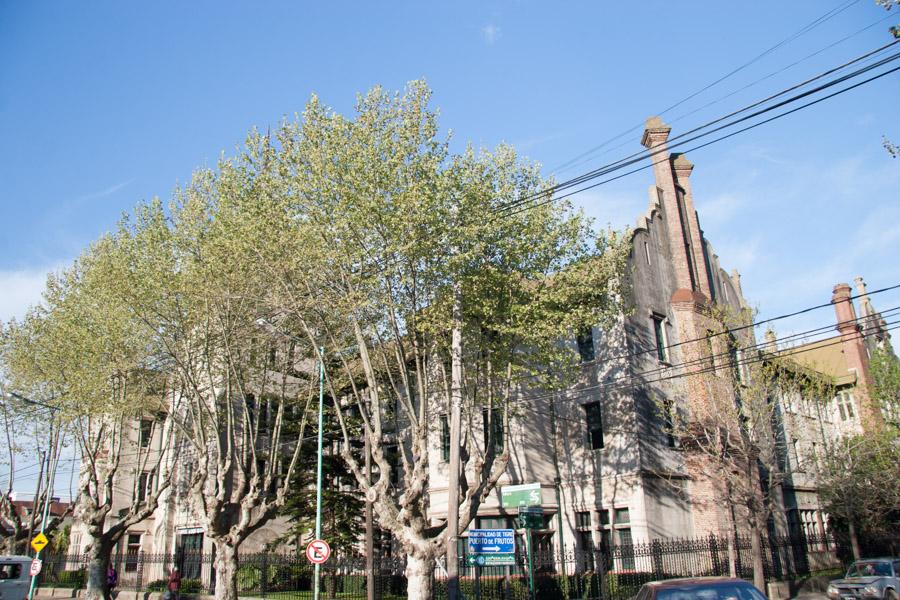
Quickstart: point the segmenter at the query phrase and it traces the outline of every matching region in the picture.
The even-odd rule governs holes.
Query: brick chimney
[[[647,120],[641,143],[650,150],[656,186],[660,193],[660,204],[662,208],[675,275],[678,292],[693,296],[694,292],[702,292],[697,283],[697,266],[691,251],[692,239],[689,233],[689,221],[682,218],[685,211],[680,211],[678,199],[680,185],[677,185],[671,157],[667,149],[666,144],[671,128],[665,125],[660,117],[652,117]],[[687,174],[683,174],[686,180],[691,169],[687,169]],[[681,165],[682,172],[686,169],[686,165]],[[701,304],[704,299],[698,298]]]
[[[831,302],[834,306],[837,319],[837,328],[841,338],[841,346],[848,368],[856,373],[856,386],[854,390],[854,394],[859,410],[861,424],[864,431],[871,431],[880,428],[883,423],[883,418],[880,410],[872,401],[869,395],[871,384],[868,353],[862,333],[862,329],[857,320],[855,311],[851,298],[851,287],[845,283],[839,283],[834,288]]]

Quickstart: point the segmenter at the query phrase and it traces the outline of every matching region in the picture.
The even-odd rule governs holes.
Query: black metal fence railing
[[[569,550],[547,549],[532,556],[536,597],[545,600],[623,600],[633,597],[641,586],[648,581],[678,577],[728,575],[733,571],[741,578],[752,579],[752,562],[750,538],[711,537],[661,540],[604,548]],[[119,574],[119,589],[161,593],[173,565],[182,573],[181,595],[211,594],[216,586],[213,555],[183,552],[175,555],[137,553],[114,556],[112,561]],[[246,598],[263,598],[279,600],[305,600],[312,597],[313,567],[302,554],[240,554],[236,576],[239,595]],[[761,546],[766,580],[790,580],[840,566],[844,548],[831,537],[767,537]],[[461,559],[459,569],[461,590],[467,600],[527,600],[529,596],[529,558],[522,552],[515,554],[513,566],[470,566],[469,556]],[[367,570],[364,557],[333,557],[322,566],[322,598],[366,599]],[[46,555],[38,583],[42,587],[82,588],[86,582],[87,556]],[[406,597],[405,561],[401,557],[376,559],[372,575],[378,600],[395,600]],[[446,598],[446,572],[438,566],[434,575],[435,599]],[[898,540],[888,540],[887,546],[900,547]]]

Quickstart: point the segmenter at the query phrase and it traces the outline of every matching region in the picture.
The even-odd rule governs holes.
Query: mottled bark
[[[87,579],[85,595],[85,600],[103,600],[106,586],[107,576],[107,572],[110,562],[111,547],[100,543],[95,542],[89,549],[89,555],[87,573]]]
[[[431,600],[433,593],[433,571],[435,564],[435,556],[421,558],[411,554],[407,556],[407,563],[405,572],[407,579],[407,597],[411,600]]]
[[[216,579],[214,596],[215,600],[237,600],[237,589],[236,574],[238,566],[237,557],[237,548],[226,541],[214,540],[216,554],[214,563]]]

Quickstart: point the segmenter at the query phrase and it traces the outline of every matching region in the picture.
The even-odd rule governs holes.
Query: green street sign
[[[541,487],[541,483],[531,483],[525,484],[501,487],[501,506],[504,508],[515,508],[521,506],[538,506],[542,504]]]
[[[504,553],[502,554],[492,554],[468,555],[466,558],[466,564],[469,566],[515,566],[515,555],[511,553]]]

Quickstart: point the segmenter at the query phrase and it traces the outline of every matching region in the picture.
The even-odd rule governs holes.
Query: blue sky
[[[433,89],[443,128],[453,130],[454,148],[509,142],[546,167],[546,173],[689,95],[778,43],[833,8],[847,6],[834,17],[665,115],[674,135],[888,42],[887,27],[900,21],[900,10],[890,15],[870,1],[644,2],[251,2],[60,3],[0,1],[0,203],[3,227],[0,248],[0,319],[10,318],[38,299],[46,272],[66,264],[140,199],[169,196],[176,183],[186,181],[195,167],[213,165],[221,152],[231,153],[251,127],[265,128],[300,110],[313,92],[338,111],[350,113],[356,94],[377,84],[399,90],[408,80],[424,77]],[[745,294],[766,317],[830,300],[831,286],[861,273],[874,288],[900,283],[900,160],[892,160],[881,147],[882,134],[900,140],[897,106],[900,78],[895,74],[814,107],[690,155],[696,167],[691,181],[702,225],[725,267],[742,271]],[[603,223],[631,225],[646,208],[650,172],[641,172],[579,196],[576,201]],[[640,128],[621,140],[627,144],[557,175],[566,178],[639,149]],[[871,25],[868,29],[800,64],[682,119],[675,119]],[[785,332],[829,323],[833,314],[821,311],[778,325]],[[900,292],[875,297],[877,308],[900,305]]]

